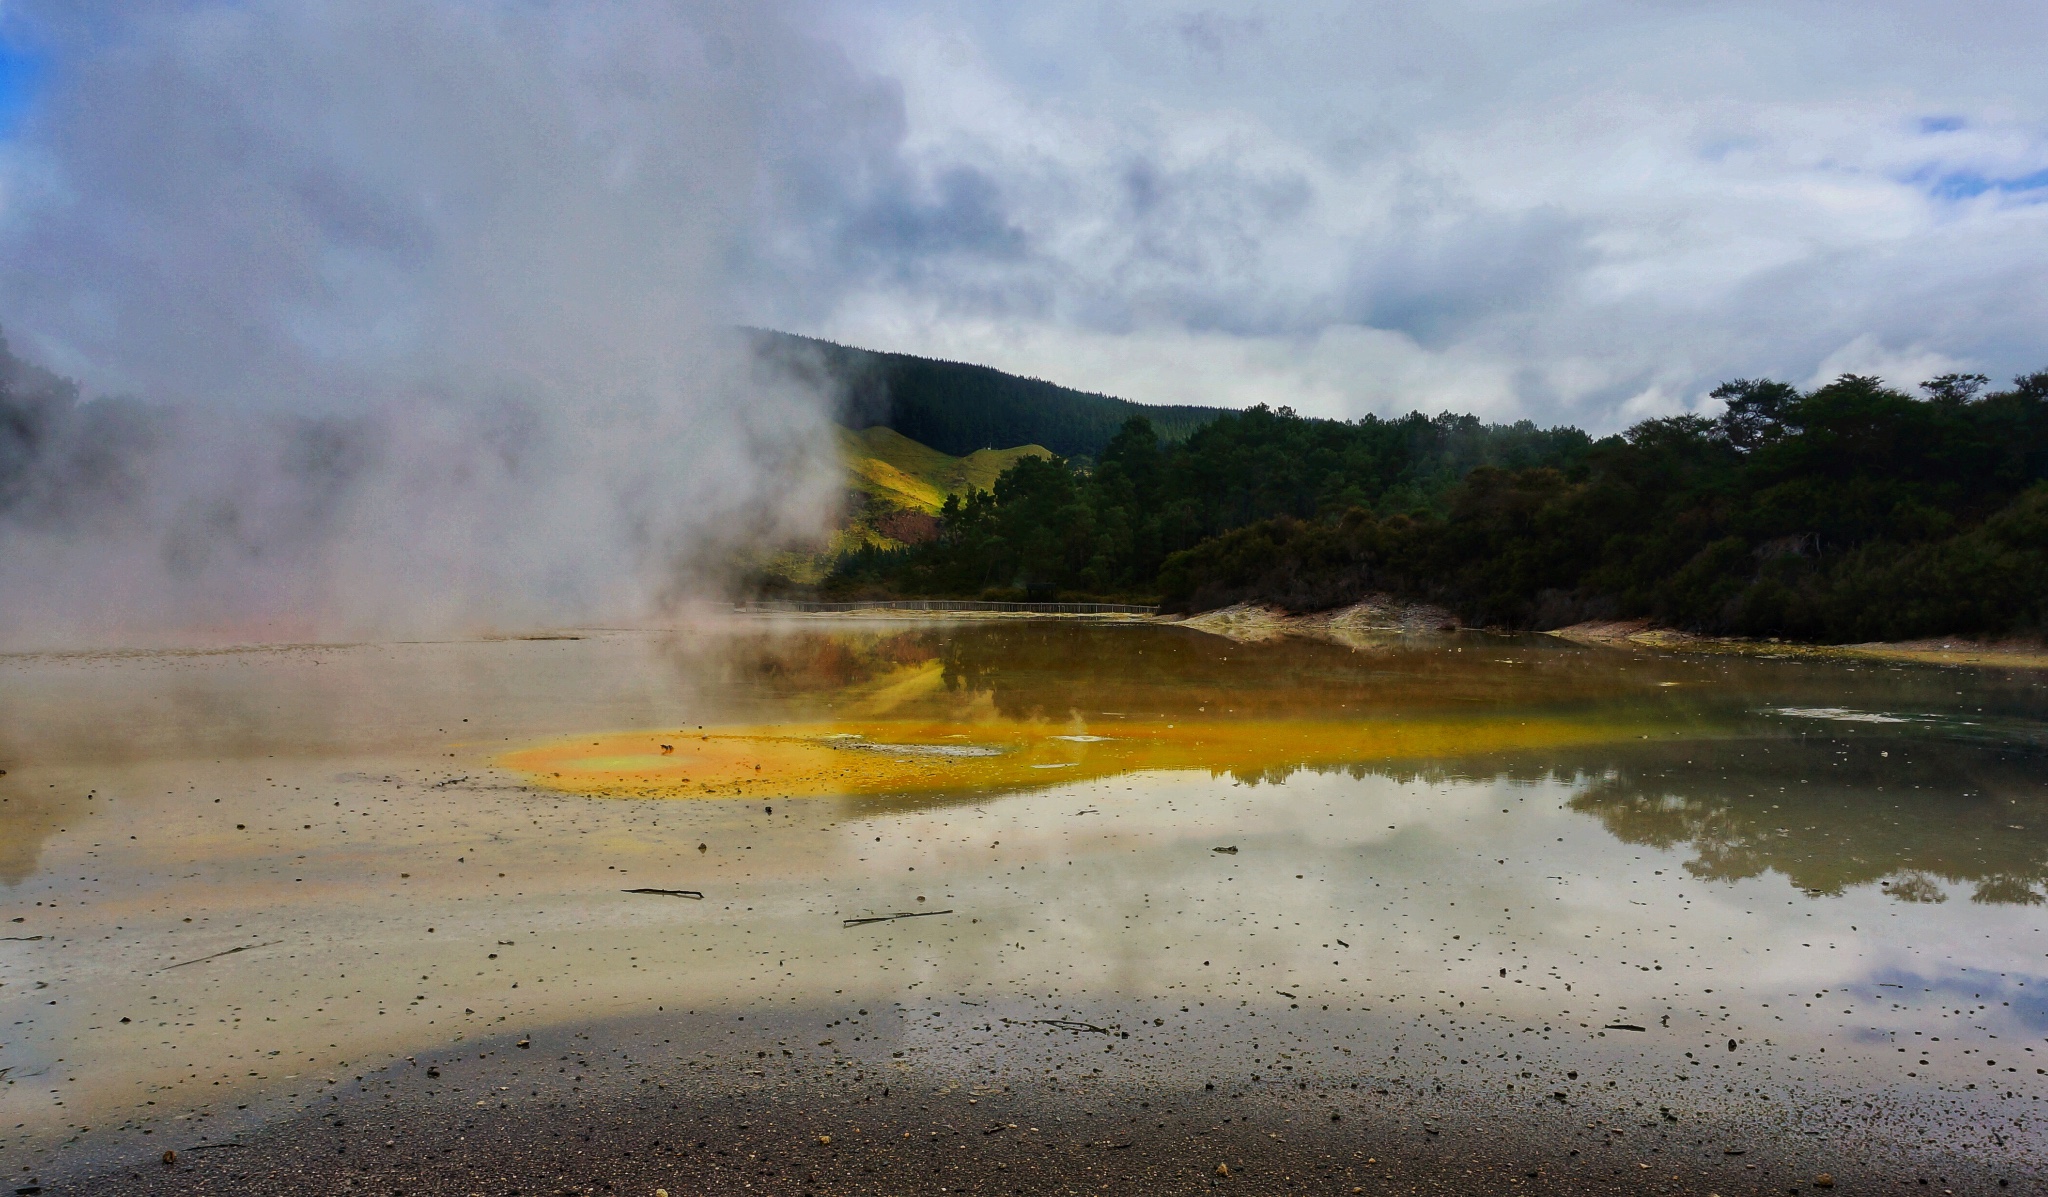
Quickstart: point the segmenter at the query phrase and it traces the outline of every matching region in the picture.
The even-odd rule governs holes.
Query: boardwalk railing
[[[1056,614],[1107,614],[1154,615],[1157,607],[1128,604],[1074,602],[1060,603],[1000,602],[931,599],[927,600],[881,600],[846,602],[821,602],[794,600],[755,600],[735,603],[735,611],[749,613],[822,613],[862,611],[989,612]]]

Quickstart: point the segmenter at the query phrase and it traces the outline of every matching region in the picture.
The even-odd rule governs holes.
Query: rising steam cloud
[[[54,63],[46,92],[5,155],[0,205],[0,318],[18,355],[83,382],[92,401],[80,403],[55,379],[9,359],[11,406],[0,418],[0,644],[129,643],[197,632],[240,639],[412,635],[644,617],[712,583],[731,550],[815,528],[835,488],[826,397],[760,371],[732,329],[731,264],[746,257],[774,178],[759,148],[820,103],[847,69],[772,4],[637,0],[580,7],[494,0],[29,5],[5,10]]]

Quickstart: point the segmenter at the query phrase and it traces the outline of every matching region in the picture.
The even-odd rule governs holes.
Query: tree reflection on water
[[[1850,887],[1875,883],[1901,902],[1941,902],[1948,897],[1939,882],[1972,886],[1974,902],[2039,904],[2048,885],[2048,792],[2041,754],[1912,737],[1863,734],[1833,739],[1748,740],[1685,747],[1690,759],[1620,759],[1586,771],[1590,778],[1569,802],[1571,809],[1596,817],[1619,840],[1665,850],[1691,848],[1687,871],[1703,879],[1733,881],[1778,871],[1811,896],[1837,896]]]

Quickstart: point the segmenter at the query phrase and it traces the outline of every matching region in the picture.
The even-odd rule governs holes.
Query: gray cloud
[[[1556,210],[1539,208],[1515,213],[1471,212],[1449,221],[1400,230],[1381,244],[1363,248],[1354,264],[1342,315],[1363,326],[1402,332],[1427,349],[1444,348],[1489,322],[1559,301],[1575,278],[1597,262],[1586,223]]]
[[[1005,210],[999,187],[988,175],[970,166],[948,168],[931,181],[928,197],[898,190],[873,198],[867,206],[853,213],[845,234],[848,248],[893,267],[936,256],[962,255],[1003,261],[1019,257],[1026,249],[1026,239]]]

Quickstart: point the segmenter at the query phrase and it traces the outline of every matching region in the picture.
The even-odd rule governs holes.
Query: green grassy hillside
[[[1050,457],[1050,450],[1035,444],[1006,449],[981,449],[961,458],[941,452],[882,425],[860,431],[838,430],[841,449],[853,488],[897,508],[936,514],[949,494],[965,495],[974,490],[992,490],[997,477],[1014,462],[1025,457]]]
[[[1000,473],[1022,458],[1051,458],[1051,451],[1034,444],[1005,449],[981,449],[962,457],[943,453],[883,426],[857,431],[841,428],[836,433],[846,473],[847,502],[843,519],[825,544],[809,551],[784,551],[752,565],[763,576],[799,586],[817,585],[841,555],[866,546],[886,551],[926,541],[938,532],[937,516],[948,495],[992,490]]]

